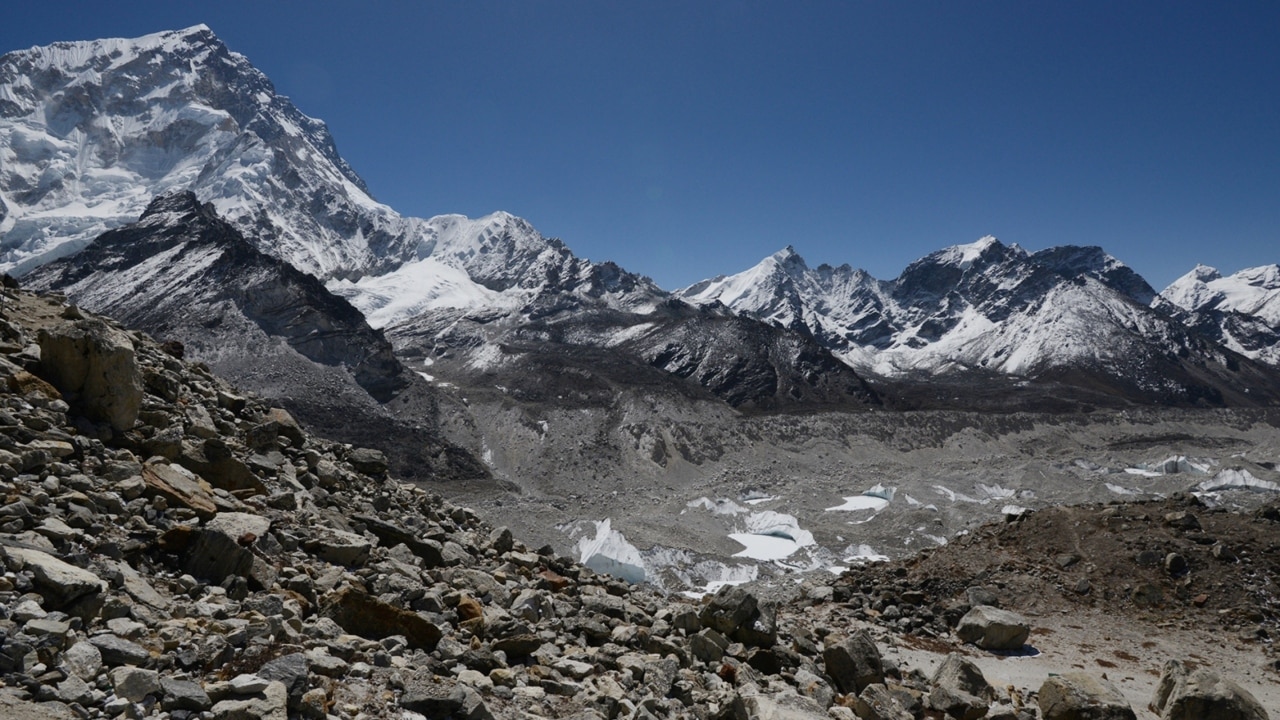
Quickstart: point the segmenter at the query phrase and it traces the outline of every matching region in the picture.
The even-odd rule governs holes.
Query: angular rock
[[[867,686],[858,696],[853,708],[856,715],[863,720],[913,720],[913,715],[905,709],[894,695],[882,684],[876,683]]]
[[[429,568],[438,567],[445,564],[441,544],[435,541],[421,539],[417,534],[368,515],[355,515],[353,520],[362,523],[370,533],[377,537],[382,545],[389,548],[399,544],[403,544],[424,561],[424,565]]]
[[[826,710],[810,699],[796,694],[786,694],[782,693],[771,695],[745,693],[736,697],[732,706],[734,720],[830,720]]]
[[[1206,668],[1188,671],[1182,663],[1176,660],[1170,660],[1165,665],[1150,707],[1164,720],[1268,720],[1268,713],[1250,693],[1236,683]]]
[[[326,599],[323,611],[324,616],[333,620],[347,632],[377,640],[393,635],[405,635],[410,647],[432,651],[443,636],[441,629],[417,613],[384,602],[353,587],[346,587],[334,593]]]
[[[980,605],[971,609],[959,622],[956,628],[956,634],[963,642],[971,643],[988,650],[1020,650],[1029,638],[1030,627],[1024,618],[1012,612],[990,606]]]
[[[210,520],[218,510],[212,495],[212,487],[198,476],[180,465],[173,465],[165,463],[145,463],[141,477],[148,493],[165,498],[171,507],[184,507],[192,510],[203,520]]]
[[[446,720],[462,710],[466,697],[465,689],[455,680],[428,673],[419,673],[408,679],[404,691],[399,700],[400,707],[421,714],[430,720]]]
[[[88,641],[99,650],[104,664],[110,667],[125,665],[143,666],[150,658],[150,653],[146,648],[112,634],[93,635]]]
[[[150,607],[160,610],[168,609],[171,603],[167,597],[156,591],[143,575],[124,562],[116,563],[124,589],[133,599]]]
[[[117,696],[129,699],[133,702],[140,702],[148,695],[155,695],[161,692],[160,676],[156,671],[127,666],[113,668],[109,674],[113,689]]]
[[[144,396],[143,378],[136,359],[133,343],[127,333],[112,327],[100,320],[85,319],[70,323],[64,323],[40,330],[41,370],[44,376],[66,396],[74,399],[86,416],[107,423],[118,432],[129,430],[137,420]]]
[[[159,679],[163,696],[161,706],[164,711],[185,710],[195,712],[201,712],[210,708],[213,704],[209,696],[199,683],[189,680],[183,680],[166,676]]]
[[[74,644],[64,652],[62,657],[68,671],[83,680],[88,681],[93,681],[101,670],[103,665],[103,657],[101,651],[89,641],[81,641]]]
[[[250,576],[256,557],[246,548],[268,533],[271,523],[269,519],[248,513],[226,512],[219,514],[196,533],[195,537],[183,556],[183,570],[191,575],[218,583],[231,576]]]
[[[307,655],[303,653],[293,653],[279,657],[265,664],[258,670],[257,675],[262,678],[269,681],[273,680],[282,682],[285,686],[288,694],[288,704],[291,709],[295,709],[301,706],[302,697],[308,688],[308,676],[310,665]]]
[[[1043,683],[1038,693],[1038,703],[1043,720],[1135,720],[1136,715],[1118,689],[1109,682],[1082,672],[1071,672],[1050,678]]]
[[[367,561],[373,544],[361,535],[331,528],[316,528],[316,536],[304,543],[307,550],[323,560],[337,564],[353,567],[361,566]]]
[[[92,572],[69,564],[47,553],[35,549],[0,546],[0,555],[11,567],[15,565],[32,571],[37,591],[46,599],[45,608],[50,609],[62,608],[86,596],[100,594],[106,589],[106,583]]]
[[[827,675],[839,691],[846,694],[858,694],[869,685],[876,683],[883,684],[885,678],[881,656],[873,640],[865,630],[859,630],[842,639],[829,636],[823,655]]]
[[[249,697],[239,697],[223,700],[214,704],[210,711],[214,720],[288,720],[287,692],[283,683],[275,681],[268,684],[261,692]]]
[[[931,681],[933,686],[928,695],[929,706],[951,717],[963,720],[975,720],[985,715],[989,708],[988,700],[993,692],[978,666],[959,653],[950,653],[935,672]]]

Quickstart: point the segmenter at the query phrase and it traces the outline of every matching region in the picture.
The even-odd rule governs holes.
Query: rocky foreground
[[[1022,576],[1016,564],[975,575],[926,571],[939,556],[803,585],[770,601],[768,589],[729,588],[698,602],[601,576],[547,548],[534,549],[427,490],[388,478],[382,453],[311,438],[287,413],[236,391],[200,365],[183,361],[181,345],[158,343],[61,302],[7,288],[0,309],[0,371],[7,388],[0,411],[0,717],[26,719],[108,717],[243,720],[266,718],[733,718],[738,719],[899,718],[1267,718],[1267,710],[1244,688],[1195,658],[1169,659],[1147,704],[1133,704],[1098,667],[1065,666],[1024,687],[979,666],[979,660],[1034,654],[1040,628],[998,604],[1012,582],[981,586],[1002,570]],[[938,660],[928,671],[900,660],[896,648],[932,645]],[[1264,602],[1248,620],[1265,632],[1275,613]],[[1064,549],[1054,559],[1063,575],[1084,559]],[[1085,598],[1092,589],[1078,582],[1066,589]]]

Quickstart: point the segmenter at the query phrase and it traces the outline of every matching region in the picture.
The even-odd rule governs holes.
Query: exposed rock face
[[[1165,666],[1150,707],[1164,720],[1267,720],[1269,714],[1252,695],[1234,682],[1209,669],[1201,668],[1190,671],[1178,660],[1170,660]]]
[[[155,198],[137,221],[104,234],[78,254],[40,267],[23,278],[28,287],[63,292],[85,309],[105,313],[154,336],[181,343],[184,356],[205,362],[213,369],[295,409],[303,419],[349,441],[419,449],[412,461],[404,453],[396,471],[405,474],[416,468],[477,478],[487,474],[478,461],[440,438],[437,393],[398,361],[389,342],[347,301],[330,293],[320,281],[254,248],[239,230],[187,191]],[[296,444],[300,433],[291,414],[275,407],[285,415],[263,418]],[[144,379],[153,391],[167,392],[173,371],[165,368]],[[195,417],[201,435],[217,435],[216,427]],[[385,404],[393,398],[407,419],[399,420]],[[172,457],[176,450],[157,453]]]
[[[182,341],[186,349],[217,364],[222,358],[212,348],[219,343],[245,343],[251,327],[269,343],[254,353],[264,364],[279,350],[271,350],[271,343],[282,344],[319,365],[347,367],[352,379],[378,400],[388,399],[411,382],[386,342],[349,303],[329,293],[317,279],[255,249],[235,227],[220,218],[211,205],[199,203],[193,193],[183,192],[155,198],[136,222],[104,234],[78,255],[42,267],[23,279],[27,287],[60,290],[85,308],[107,314],[136,328]]]

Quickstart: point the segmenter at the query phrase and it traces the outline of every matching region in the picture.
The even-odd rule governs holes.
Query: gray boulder
[[[867,686],[858,697],[853,708],[856,715],[863,720],[913,720],[913,715],[901,705],[898,699],[885,685],[877,683]]]
[[[829,638],[823,656],[827,675],[839,691],[846,694],[858,694],[869,685],[876,683],[883,684],[885,678],[881,656],[873,640],[865,630],[859,630],[842,639]]]
[[[1109,682],[1081,672],[1070,672],[1059,676],[1051,677],[1041,686],[1038,695],[1038,703],[1043,720],[1135,720],[1135,714],[1119,690]]]
[[[85,596],[100,594],[106,589],[106,583],[94,573],[67,563],[47,553],[36,549],[0,546],[0,557],[13,569],[27,569],[32,571],[37,591],[43,596],[49,609],[62,608]]]
[[[743,693],[735,698],[733,705],[733,720],[829,720],[826,710],[810,699],[793,693],[781,693],[770,695],[751,693]]]
[[[956,634],[963,642],[972,643],[986,650],[1020,650],[1029,638],[1030,627],[1026,620],[1015,613],[990,606],[980,605],[971,609],[959,622],[956,628]]]
[[[1152,709],[1164,720],[1268,720],[1269,714],[1250,693],[1234,682],[1204,668],[1189,671],[1178,660],[1170,660],[1165,666],[1151,705]]]
[[[933,687],[928,696],[929,706],[951,717],[973,720],[985,716],[989,708],[989,699],[994,693],[978,666],[959,653],[950,653],[932,677]]]
[[[256,558],[248,547],[268,533],[271,523],[270,519],[247,513],[225,512],[219,514],[199,530],[183,559],[183,570],[193,576],[219,582],[230,576],[252,577]]]
[[[46,378],[70,399],[75,401],[87,417],[107,423],[117,432],[131,429],[138,418],[144,395],[143,377],[136,360],[134,346],[128,334],[99,320],[85,319],[42,329],[39,334],[42,372]]]

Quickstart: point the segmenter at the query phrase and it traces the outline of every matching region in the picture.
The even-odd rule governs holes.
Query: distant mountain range
[[[591,263],[515,216],[408,218],[376,202],[337,150],[323,123],[305,116],[241,55],[229,51],[207,26],[137,38],[58,44],[0,56],[0,268],[155,333],[175,335],[222,363],[222,371],[272,392],[320,394],[308,376],[308,362],[347,391],[357,388],[381,404],[430,382],[503,388],[528,402],[599,402],[638,385],[722,401],[741,409],[961,406],[982,395],[982,408],[1073,408],[1128,404],[1262,405],[1280,402],[1280,269],[1273,265],[1224,277],[1199,267],[1159,294],[1124,264],[1095,247],[1059,247],[1032,253],[991,238],[934,252],[886,282],[848,266],[811,268],[789,247],[744,272],[669,292],[611,263]],[[295,369],[288,383],[262,370],[276,361]],[[260,364],[247,359],[264,346],[276,349]]]

